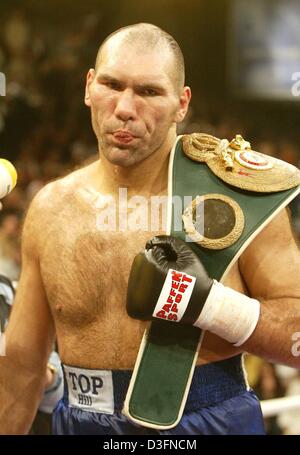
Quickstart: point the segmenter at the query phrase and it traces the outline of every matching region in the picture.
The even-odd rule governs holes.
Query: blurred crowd
[[[89,113],[83,103],[85,76],[88,68],[92,66],[99,41],[98,27],[100,19],[94,15],[83,16],[77,32],[59,29],[54,37],[47,28],[37,31],[21,9],[10,15],[0,29],[0,69],[6,76],[6,97],[0,99],[0,156],[11,160],[17,167],[19,178],[17,188],[4,200],[4,208],[0,215],[0,272],[15,281],[19,278],[21,262],[20,255],[20,235],[24,214],[32,198],[45,183],[67,173],[97,154],[97,144],[92,132],[89,119]],[[200,131],[212,134],[218,137],[231,139],[238,133],[242,134],[252,145],[255,150],[277,157],[299,167],[300,154],[298,144],[284,137],[279,140],[269,131],[253,130],[253,123],[248,124],[240,119],[228,114],[212,115],[208,112],[200,115],[193,106],[184,124],[180,126],[180,133]],[[262,400],[291,394],[300,394],[300,373],[293,369],[271,364],[251,356],[247,356],[246,362],[250,383],[255,389]],[[269,434],[300,434],[300,410],[287,412],[266,422]],[[291,205],[294,227],[300,239],[300,201],[298,197]]]

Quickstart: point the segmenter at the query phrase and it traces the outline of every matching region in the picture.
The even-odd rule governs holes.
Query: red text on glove
[[[167,276],[159,298],[153,314],[155,317],[175,322],[180,320],[186,308],[190,298],[191,293],[193,289],[195,281],[195,277],[170,269]]]

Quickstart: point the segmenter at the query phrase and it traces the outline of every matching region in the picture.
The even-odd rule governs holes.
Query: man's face
[[[164,47],[149,50],[140,46],[126,44],[114,39],[111,43],[107,43],[97,68],[88,72],[85,102],[91,107],[92,125],[98,140],[101,152],[111,163],[125,167],[130,166],[143,160],[164,145],[175,125],[184,118],[189,102],[189,89],[185,88],[180,94],[172,78],[173,58],[169,51]]]

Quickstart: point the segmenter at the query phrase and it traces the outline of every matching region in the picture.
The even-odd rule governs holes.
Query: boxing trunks
[[[122,414],[123,405],[132,372],[131,370],[90,370],[63,365],[64,377],[64,395],[55,408],[53,415],[53,434],[60,435],[156,435],[160,434],[169,435],[210,435],[225,434],[229,435],[254,434],[264,434],[263,419],[259,402],[253,391],[247,386],[242,365],[242,360],[240,355],[227,360],[212,363],[196,367],[182,418],[177,426],[168,430],[157,430],[141,426],[133,422]]]

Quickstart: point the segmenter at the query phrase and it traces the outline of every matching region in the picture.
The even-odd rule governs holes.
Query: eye
[[[146,88],[141,88],[139,92],[141,94],[139,95],[151,97],[158,96],[159,94],[156,89],[155,89],[148,87],[144,87]]]
[[[106,82],[105,85],[109,88],[116,91],[120,91],[122,88],[121,84],[115,81],[109,81],[111,82]]]

